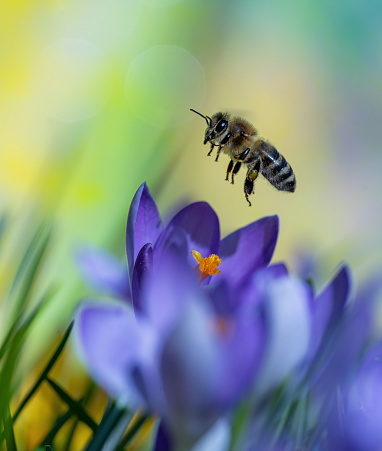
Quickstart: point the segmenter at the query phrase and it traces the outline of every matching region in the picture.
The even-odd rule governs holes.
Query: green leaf
[[[8,405],[6,413],[3,418],[4,431],[7,450],[8,451],[17,451],[16,441],[15,440],[13,426],[11,417]]]
[[[86,449],[88,451],[101,451],[103,448],[106,442],[115,429],[120,425],[120,421],[123,420],[127,413],[126,409],[121,409],[114,404],[116,403],[113,403],[105,409],[104,415],[99,425]]]
[[[46,449],[46,446],[47,447],[51,448],[51,446],[56,435],[60,430],[72,416],[72,412],[73,411],[69,410],[57,418],[55,423],[53,427],[40,443],[39,449]]]
[[[47,304],[53,297],[57,290],[52,290],[43,296],[41,300],[32,311],[28,316],[26,320],[23,321],[21,315],[14,321],[7,333],[0,348],[0,360],[2,359],[9,348],[10,348],[12,341],[17,333],[20,333],[25,336],[26,333],[40,312]]]
[[[26,395],[20,404],[13,417],[13,421],[15,422],[23,409],[28,402],[32,397],[40,385],[44,380],[56,362],[64,348],[69,337],[73,327],[74,321],[72,321],[66,331],[61,341],[52,356],[42,373],[28,393]]]
[[[51,236],[51,225],[47,224],[42,224],[38,229],[31,241],[25,253],[17,270],[11,289],[10,296],[13,309],[13,314],[12,323],[17,322],[17,320],[25,309],[28,300],[39,271],[41,263]]]
[[[243,433],[248,424],[249,419],[250,419],[252,403],[250,399],[246,399],[241,402],[237,408],[234,415],[232,423],[232,430],[230,448],[231,451],[235,449],[240,449],[240,443],[242,439]]]
[[[116,449],[116,451],[123,451],[125,448],[129,443],[135,436],[143,426],[150,416],[148,415],[142,414],[144,415],[139,416],[130,427],[130,428],[126,434],[121,441]]]
[[[88,426],[94,431],[97,429],[97,425],[92,419],[86,412],[82,406],[80,402],[75,400],[69,395],[56,383],[48,377],[46,377],[47,382],[48,382],[58,395],[70,408],[71,412],[77,416],[80,420]]]

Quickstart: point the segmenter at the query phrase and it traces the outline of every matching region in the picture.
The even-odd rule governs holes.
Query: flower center
[[[210,256],[203,258],[199,252],[193,250],[191,252],[194,258],[198,264],[196,267],[200,276],[202,282],[208,276],[220,274],[222,272],[218,268],[222,261],[217,254],[211,254]]]

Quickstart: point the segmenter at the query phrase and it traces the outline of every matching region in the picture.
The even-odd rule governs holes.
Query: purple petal
[[[288,270],[284,263],[275,263],[277,264],[270,265],[266,270],[268,274],[275,278],[280,277],[285,277],[289,275]]]
[[[235,289],[234,291],[231,286],[224,281],[222,283],[212,284],[205,287],[204,288],[209,297],[210,302],[216,316],[223,317],[228,317],[234,314],[234,312],[238,307],[240,297]]]
[[[160,264],[154,264],[153,270],[151,276],[147,281],[141,294],[141,305],[145,315],[156,328],[161,331],[163,338],[178,320],[180,315],[182,315],[187,304],[201,298],[203,295],[198,284],[197,276],[184,260],[180,259],[178,255],[171,252],[164,252],[162,256]]]
[[[328,442],[332,449],[346,449],[357,451],[372,451],[381,449],[382,443],[382,411],[381,407],[382,403],[382,341],[370,348],[367,352],[360,367],[356,373],[349,390],[342,390],[342,394],[341,403],[338,403],[339,385],[334,385],[332,396],[335,400],[333,414],[328,422],[328,427],[329,431]],[[354,376],[354,372],[350,373]]]
[[[265,346],[265,326],[264,321],[261,315],[248,315],[244,308],[241,315],[237,315],[236,319],[232,323],[232,330],[230,330],[230,323],[227,319],[227,330],[225,334],[223,332],[221,339],[222,360],[224,364],[223,372],[220,378],[219,385],[219,404],[229,407],[239,400],[243,395],[253,384],[257,375],[260,363],[262,359]]]
[[[212,451],[210,450],[228,451],[230,448],[230,440],[232,432],[231,430],[232,428],[230,423],[227,418],[222,418],[217,421],[209,431],[199,439],[197,443],[193,446],[191,451]]]
[[[79,350],[93,377],[112,397],[116,397],[122,402],[138,407],[146,405],[144,399],[145,395],[137,385],[135,378],[135,370],[139,364],[143,367],[146,362],[156,362],[156,354],[155,337],[152,331],[146,324],[137,322],[132,311],[121,304],[117,305],[112,304],[105,305],[88,303],[82,306],[76,317],[76,339]]]
[[[263,218],[249,225],[234,232],[223,239],[220,244],[219,255],[223,260],[220,266],[221,272],[220,276],[235,285],[240,284],[244,281],[256,270],[269,264],[275,248],[278,232],[278,216],[272,216]]]
[[[132,286],[132,298],[135,311],[143,312],[143,308],[141,298],[142,293],[147,275],[152,272],[153,262],[153,252],[151,244],[145,244],[142,248],[138,254],[135,262],[133,272],[131,284]]]
[[[172,443],[170,434],[163,422],[164,421],[161,421],[158,427],[158,428],[155,440],[154,451],[170,451],[174,450],[174,448],[173,443]]]
[[[162,265],[162,260],[166,258],[166,255],[170,254],[177,255],[182,261],[187,261],[189,256],[188,240],[183,230],[180,228],[173,227],[171,233],[165,233],[160,236],[158,240],[154,249],[153,257],[154,261],[154,265],[158,266]]]
[[[150,243],[154,246],[159,236],[163,230],[162,222],[156,205],[145,182],[144,181],[137,191],[132,201],[129,212],[127,224],[126,237],[126,249],[130,275],[132,275],[135,260],[140,250],[145,244]]]
[[[177,434],[189,440],[188,446],[205,433],[216,420],[220,414],[216,410],[211,397],[222,375],[222,364],[219,354],[218,342],[210,327],[212,318],[206,308],[205,304],[198,302],[193,302],[188,305],[178,323],[169,336],[163,350],[161,365],[161,371],[163,382],[163,386],[168,404],[168,413],[165,419],[171,430],[175,430]]]
[[[76,254],[76,258],[79,264],[79,268],[84,278],[91,287],[100,292],[117,296],[118,298],[130,300],[130,284],[126,266],[113,255],[105,250],[86,246],[79,248]]]
[[[268,325],[269,334],[265,354],[265,359],[262,366],[260,379],[257,388],[260,392],[264,392],[275,386],[291,373],[304,359],[309,348],[311,321],[309,309],[309,301],[308,290],[299,280],[291,277],[284,277],[272,281],[264,292],[264,301],[265,315]]]
[[[382,359],[382,342],[379,342],[370,349],[367,354],[352,386],[348,398],[348,402],[345,423],[345,429],[348,440],[356,449],[363,450],[373,450],[380,449],[382,444],[382,430],[381,426],[382,422]]]
[[[321,343],[325,333],[328,333],[330,329],[336,325],[342,315],[349,294],[350,286],[350,279],[348,267],[343,266],[334,278],[316,299],[313,304],[313,321],[312,340],[310,348],[310,358],[313,358]]]
[[[238,286],[231,287],[231,292],[235,292],[234,301],[236,305],[246,304],[249,309],[253,310],[256,306],[260,308],[264,300],[264,294],[268,288],[269,285],[279,278],[283,278],[288,276],[288,271],[284,264],[279,263],[258,269],[254,275],[255,276],[250,277],[247,283],[244,283]]]
[[[341,327],[337,326],[337,334],[329,340],[326,347],[324,347],[321,353],[321,364],[311,381],[315,384],[314,392],[314,396],[327,404],[336,399],[334,394],[339,384],[345,385],[348,381],[348,376],[352,371],[359,358],[366,343],[370,340],[373,330],[373,323],[375,316],[375,304],[378,299],[380,286],[373,282],[367,285],[358,295],[348,310],[343,316]]]
[[[187,239],[188,257],[189,265],[194,267],[196,264],[191,254],[192,249],[198,251],[204,257],[217,253],[219,245],[220,233],[218,217],[212,208],[206,202],[197,202],[186,207],[179,212],[169,223],[159,241],[154,251],[160,253],[171,235],[177,229],[181,229]]]

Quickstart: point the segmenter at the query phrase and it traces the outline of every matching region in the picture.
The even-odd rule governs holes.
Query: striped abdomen
[[[260,173],[274,186],[279,190],[285,191],[294,192],[296,187],[296,179],[292,168],[283,156],[270,144],[264,141],[255,143],[255,148],[259,151],[261,163]]]

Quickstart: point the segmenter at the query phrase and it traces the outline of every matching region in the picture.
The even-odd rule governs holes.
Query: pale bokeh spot
[[[132,110],[141,120],[160,127],[166,128],[178,125],[192,118],[189,108],[202,104],[206,94],[206,82],[204,69],[198,61],[185,49],[177,46],[166,46],[158,45],[144,51],[133,60],[128,71],[125,88],[127,99]]]
[[[79,39],[65,38],[54,42],[43,51],[37,61],[32,82],[33,94],[35,98],[36,108],[42,109],[46,114],[66,122],[74,122],[84,120],[94,116],[100,112],[108,99],[110,92],[110,87],[107,81],[110,76],[110,68],[107,60],[101,49],[91,42]]]
[[[126,42],[135,28],[141,16],[142,8],[143,3],[139,0],[66,0],[56,8],[59,13],[57,20],[58,30],[62,35],[80,38],[101,44],[103,46],[109,46],[113,47],[117,44]]]

